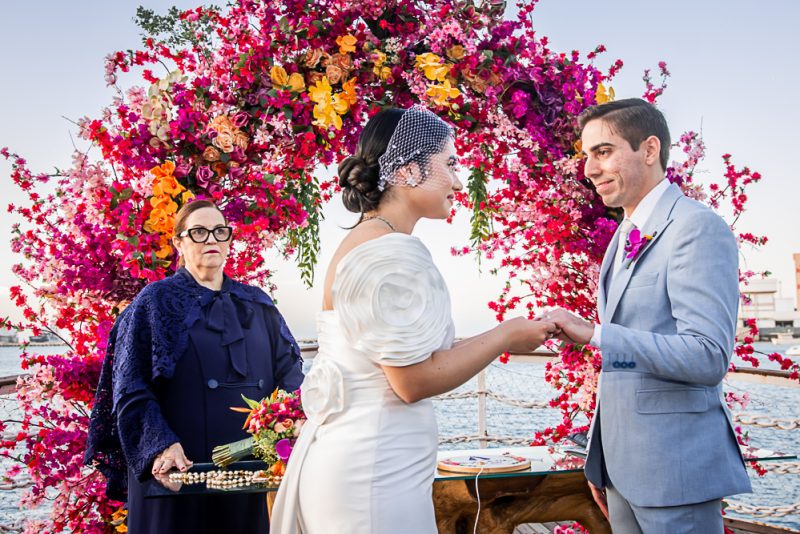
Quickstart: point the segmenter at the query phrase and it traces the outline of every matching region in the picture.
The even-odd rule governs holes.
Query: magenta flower
[[[631,231],[628,238],[628,241],[625,247],[626,256],[625,257],[628,262],[628,266],[635,260],[649,241],[653,239],[652,235],[642,234],[640,230],[637,228]]]
[[[282,439],[276,443],[275,448],[276,453],[281,460],[285,462],[287,461],[292,451],[293,447],[291,440],[287,439]]]

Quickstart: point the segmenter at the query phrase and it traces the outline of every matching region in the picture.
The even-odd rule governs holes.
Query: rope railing
[[[781,430],[795,430],[800,428],[800,419],[795,419],[773,418],[769,416],[761,414],[740,413],[734,414],[733,419],[736,422],[744,425],[755,426],[765,428],[773,428]]]
[[[795,515],[800,513],[800,502],[791,505],[779,506],[764,506],[750,505],[735,501],[726,501],[728,506],[727,509],[743,515],[747,515],[758,518],[775,517],[784,517],[788,515]]]
[[[516,399],[488,390],[477,390],[475,391],[452,393],[445,394],[434,397],[434,400],[440,401],[453,400],[458,400],[474,398],[479,398],[483,396],[511,406],[528,409],[542,409],[553,408],[548,402],[542,401],[524,401]]]

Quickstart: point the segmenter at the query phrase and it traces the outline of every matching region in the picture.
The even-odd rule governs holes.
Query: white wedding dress
[[[332,292],[334,310],[318,313],[318,354],[301,387],[303,405],[308,418],[294,449],[272,511],[271,533],[276,534],[433,534],[437,531],[431,494],[439,436],[432,403],[429,399],[406,405],[392,390],[380,366],[407,366],[424,361],[433,351],[451,347],[454,335],[448,290],[426,247],[416,237],[394,232],[359,245],[342,258],[338,264]]]

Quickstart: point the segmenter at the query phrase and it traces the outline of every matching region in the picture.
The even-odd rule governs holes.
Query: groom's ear
[[[642,142],[640,146],[640,150],[644,150],[645,161],[647,165],[651,166],[654,165],[660,165],[660,155],[661,143],[658,137],[654,135],[651,135]]]

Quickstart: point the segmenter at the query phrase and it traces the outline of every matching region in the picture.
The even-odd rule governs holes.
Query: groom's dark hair
[[[612,131],[626,140],[634,151],[637,151],[644,140],[653,135],[659,139],[661,145],[659,158],[663,171],[667,168],[671,141],[668,126],[662,113],[653,105],[639,98],[629,98],[590,107],[581,113],[578,119],[579,126],[582,131],[589,122],[600,118],[609,126]]]

